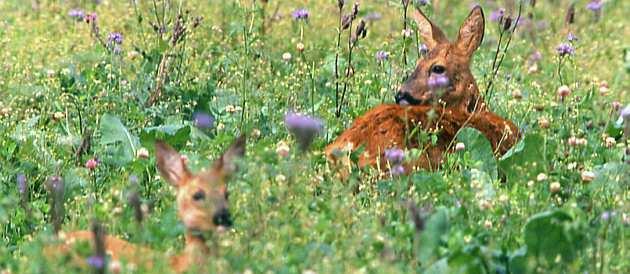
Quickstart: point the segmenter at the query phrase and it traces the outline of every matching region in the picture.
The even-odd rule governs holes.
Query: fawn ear
[[[463,51],[466,56],[472,56],[473,52],[478,48],[481,43],[483,39],[484,33],[485,21],[483,12],[480,6],[475,6],[466,19],[460,28],[458,36],[456,43],[456,47],[460,50]]]
[[[182,185],[191,175],[182,156],[169,145],[162,141],[157,141],[155,145],[157,158],[157,165],[161,175],[164,179],[174,186],[178,187]]]
[[[427,45],[430,50],[434,48],[439,44],[444,43],[448,43],[448,40],[442,31],[436,26],[423,14],[421,10],[417,9],[416,10],[413,15],[413,16],[418,26],[418,31],[423,40]]]
[[[236,160],[243,157],[245,154],[246,139],[245,134],[243,134],[235,140],[232,144],[223,154],[220,158],[215,161],[213,168],[217,171],[223,176],[228,177],[232,174],[237,170]]]

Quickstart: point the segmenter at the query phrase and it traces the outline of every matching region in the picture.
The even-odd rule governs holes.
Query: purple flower
[[[424,56],[426,56],[428,54],[429,50],[427,45],[423,43],[421,44],[420,45],[418,49],[420,54]]]
[[[300,114],[292,112],[288,112],[285,116],[284,121],[286,126],[288,130],[296,139],[299,145],[302,150],[306,150],[310,145],[313,141],[316,136],[323,130],[323,122],[319,119],[305,115]]]
[[[402,163],[404,159],[404,151],[401,149],[396,148],[392,148],[390,149],[386,149],[384,153],[385,158],[393,165],[398,165]]]
[[[416,0],[416,4],[420,6],[424,6],[430,4],[430,1],[428,0]]]
[[[104,267],[105,263],[105,261],[103,257],[99,256],[91,256],[87,258],[87,263],[94,268],[100,269]]]
[[[567,40],[571,42],[576,42],[578,41],[578,37],[576,36],[571,32],[569,32],[569,34],[567,36]]]
[[[432,73],[427,82],[429,89],[434,90],[444,88],[448,86],[449,84],[449,80],[447,76],[443,74],[438,74]]]
[[[620,113],[620,116],[626,123],[630,123],[630,105],[628,105],[622,109]]]
[[[96,23],[97,19],[98,18],[96,13],[94,12],[92,12],[87,14],[84,16],[85,22],[89,24]]]
[[[387,60],[388,60],[389,56],[389,52],[386,52],[381,50],[376,52],[375,56],[378,62],[382,63],[383,62]]]
[[[71,9],[68,13],[69,16],[74,19],[78,21],[82,21],[83,20],[85,16],[85,12],[83,10],[79,9]]]
[[[308,19],[309,15],[309,11],[303,8],[302,8],[295,10],[292,14],[293,20],[304,20]]]
[[[18,174],[16,179],[19,193],[23,194],[26,193],[27,189],[27,180],[26,176],[22,173]]]
[[[121,33],[117,32],[110,32],[107,39],[109,45],[115,44],[119,45],[122,44],[123,40],[123,36]]]
[[[214,123],[215,119],[214,117],[206,113],[202,112],[195,112],[197,113],[193,114],[194,125],[199,128],[204,129],[212,128]]]
[[[586,6],[586,8],[592,11],[597,13],[600,12],[603,6],[603,2],[600,0],[591,0]]]
[[[556,47],[556,50],[561,57],[563,57],[567,55],[574,55],[575,51],[575,50],[571,44],[567,43],[562,43]]]
[[[541,60],[542,58],[542,53],[540,51],[536,50],[530,55],[529,60],[531,61],[529,62],[535,63]]]
[[[399,176],[404,174],[405,172],[405,170],[403,166],[401,165],[394,165],[390,170],[391,175],[395,176]]]
[[[505,9],[503,8],[502,8],[492,11],[489,17],[490,21],[497,22],[501,21],[505,13]]]

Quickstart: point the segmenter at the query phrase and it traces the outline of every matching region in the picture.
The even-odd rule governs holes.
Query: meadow
[[[193,273],[630,273],[630,41],[629,0],[472,1],[452,0],[360,0],[355,21],[347,28],[341,27],[340,15],[352,13],[355,2],[326,0],[257,1],[233,0],[151,0],[139,1],[105,0],[0,0],[0,273],[86,273],[61,255],[44,251],[59,242],[56,231],[86,230],[95,222],[102,223],[108,233],[168,256],[183,249],[184,227],[178,218],[173,189],[156,170],[155,140],[163,140],[185,155],[193,172],[207,168],[238,135],[247,135],[246,153],[227,186],[233,226],[208,238],[211,254]],[[471,61],[471,69],[489,109],[514,122],[521,130],[521,141],[503,156],[494,158],[489,142],[476,129],[463,129],[457,137],[458,150],[446,156],[442,168],[399,175],[382,168],[354,168],[344,177],[322,152],[356,118],[378,104],[394,102],[394,94],[425,53],[411,14],[418,7],[452,39],[475,3],[482,6],[486,19],[484,40]],[[95,251],[88,245],[76,245],[75,250],[95,273],[169,273],[165,260],[156,259],[154,269],[103,258],[104,264],[89,263]],[[304,144],[288,131],[286,113],[301,113],[319,119],[323,126],[311,144]],[[363,19],[365,31],[356,31]]]

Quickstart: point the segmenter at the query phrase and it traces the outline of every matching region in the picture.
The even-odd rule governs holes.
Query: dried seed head
[[[574,23],[575,19],[575,2],[574,2],[569,5],[565,18],[565,24],[569,25]]]
[[[345,0],[340,0],[336,1],[338,2],[338,7],[340,10],[343,9],[343,8],[345,4]]]

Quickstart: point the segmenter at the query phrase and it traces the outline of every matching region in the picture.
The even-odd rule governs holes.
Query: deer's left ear
[[[246,139],[244,134],[235,140],[232,144],[224,153],[220,158],[215,161],[213,168],[222,175],[228,177],[235,172],[237,168],[236,164],[236,160],[243,157],[245,154]]]
[[[480,6],[476,6],[470,13],[460,28],[456,44],[457,49],[467,56],[470,57],[479,46],[483,40],[485,24],[484,14]]]

